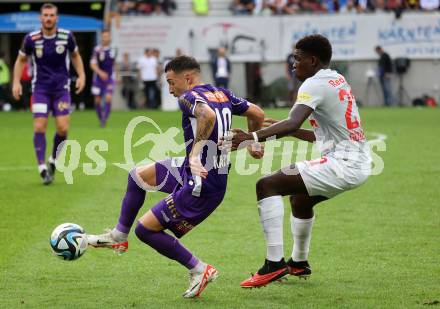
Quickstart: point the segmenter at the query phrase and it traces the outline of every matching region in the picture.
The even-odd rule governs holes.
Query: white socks
[[[41,164],[38,166],[38,170],[40,174],[43,170],[47,170],[47,168],[46,164]]]
[[[114,240],[119,242],[126,241],[128,238],[128,234],[120,231],[116,228],[115,228],[111,231],[111,235]]]
[[[48,159],[48,162],[51,163],[55,164],[55,160],[52,156],[51,154]]]
[[[301,219],[295,218],[292,214],[290,218],[291,222],[291,227],[292,237],[294,241],[292,256],[293,261],[299,262],[300,261],[306,261],[308,257],[310,243],[312,231],[313,224],[315,219],[315,216],[309,219]]]
[[[283,243],[283,226],[284,206],[283,201],[281,196],[272,196],[258,201],[258,208],[260,217],[260,221],[262,225],[266,240],[267,248],[267,260],[279,262],[284,256]]]
[[[202,273],[204,270],[206,266],[206,264],[200,261],[199,261],[195,267],[189,270],[189,272],[193,274],[194,273]]]

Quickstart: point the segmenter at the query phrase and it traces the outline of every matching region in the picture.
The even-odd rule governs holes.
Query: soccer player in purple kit
[[[156,187],[156,190],[170,194],[139,219],[135,232],[139,239],[165,256],[178,262],[189,270],[190,284],[182,296],[189,298],[199,296],[208,283],[216,279],[219,272],[212,266],[203,262],[196,257],[177,240],[183,236],[208,217],[221,203],[225,194],[230,163],[228,151],[219,149],[217,143],[231,129],[232,115],[240,115],[246,117],[250,131],[258,130],[262,125],[264,118],[264,112],[255,105],[235,96],[229,90],[202,83],[200,79],[200,66],[194,58],[186,56],[179,56],[170,61],[165,67],[166,77],[169,84],[170,93],[177,97],[182,114],[182,125],[186,146],[186,158],[172,158],[134,169],[129,174],[126,194],[123,200],[118,225],[112,230],[102,235],[88,235],[88,242],[91,246],[111,248],[120,252],[126,251],[128,247],[127,236],[144,201],[146,194],[145,190]],[[262,150],[248,148],[250,154],[257,159],[262,157]],[[165,229],[171,230],[177,238],[165,233]]]
[[[101,34],[101,45],[95,46],[90,63],[90,67],[95,74],[94,75],[91,91],[94,96],[95,107],[100,123],[101,127],[105,127],[107,121],[110,113],[112,97],[114,86],[114,68],[116,69],[115,72],[117,75],[117,70],[115,60],[117,56],[117,50],[111,46],[111,35],[109,30],[103,30]],[[103,95],[105,100],[104,111],[102,108],[102,101]]]
[[[58,9],[54,4],[46,3],[40,9],[40,19],[42,28],[26,35],[14,66],[13,85],[13,97],[18,100],[22,94],[22,89],[20,78],[28,57],[32,57],[34,70],[34,74],[32,82],[32,93],[31,108],[34,118],[33,124],[34,128],[34,145],[39,171],[45,185],[50,184],[53,180],[55,169],[55,163],[58,147],[67,137],[71,100],[69,90],[69,56],[78,75],[76,83],[76,93],[82,92],[85,84],[85,76],[83,64],[73,34],[69,31],[57,27],[58,17]],[[56,131],[52,153],[48,160],[48,166],[45,161],[46,141],[45,133],[47,127],[49,111],[55,116]]]

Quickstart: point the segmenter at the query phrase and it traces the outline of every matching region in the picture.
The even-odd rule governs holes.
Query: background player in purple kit
[[[28,57],[32,57],[34,72],[32,83],[32,93],[31,107],[34,118],[34,146],[38,163],[38,168],[44,184],[51,184],[55,170],[55,162],[58,146],[66,139],[68,130],[71,98],[69,91],[69,56],[78,75],[76,86],[77,94],[83,90],[85,83],[85,76],[83,64],[73,34],[67,30],[57,28],[58,16],[57,7],[47,2],[41,7],[40,12],[41,29],[27,34],[25,37],[14,67],[13,95],[17,101],[22,94],[20,78]],[[46,139],[45,134],[47,126],[49,111],[55,116],[56,131],[52,153],[48,160],[48,167],[45,162]]]
[[[177,97],[182,114],[182,125],[186,146],[186,158],[174,158],[133,169],[128,178],[127,190],[122,205],[118,224],[113,230],[101,235],[88,235],[88,241],[91,246],[112,248],[122,253],[128,249],[127,236],[144,201],[146,193],[145,189],[153,189],[171,194],[141,217],[135,231],[138,238],[165,256],[178,262],[190,270],[190,284],[183,297],[198,297],[208,283],[216,279],[218,272],[213,266],[204,263],[197,258],[174,237],[162,231],[168,229],[179,239],[208,217],[222,202],[226,190],[228,173],[230,165],[228,151],[218,149],[217,142],[231,129],[232,115],[239,115],[247,117],[249,131],[259,130],[263,122],[264,114],[259,107],[233,95],[229,90],[219,88],[200,82],[200,66],[194,58],[186,56],[179,56],[170,61],[165,68],[166,75],[171,94]],[[249,149],[250,154],[257,158],[262,158],[262,151]]]
[[[95,72],[91,91],[94,96],[95,108],[100,121],[101,127],[105,126],[110,113],[112,97],[114,86],[114,72],[115,60],[117,56],[117,50],[110,46],[111,42],[111,35],[109,30],[103,30],[101,36],[101,45],[95,46],[90,63],[90,67]],[[102,108],[102,100],[103,96],[105,100],[104,111]]]

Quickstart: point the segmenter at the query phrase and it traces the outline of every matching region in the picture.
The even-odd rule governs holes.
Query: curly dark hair
[[[318,34],[312,34],[314,35],[309,35],[302,38],[296,43],[295,48],[300,50],[308,54],[316,57],[324,64],[329,64],[332,56],[332,48],[330,43],[328,39],[322,35]]]
[[[194,70],[198,72],[202,72],[201,71],[200,65],[195,58],[188,56],[182,55],[184,56],[179,56],[172,59],[165,67],[165,72],[172,71],[176,73],[180,73],[184,71],[190,70]]]

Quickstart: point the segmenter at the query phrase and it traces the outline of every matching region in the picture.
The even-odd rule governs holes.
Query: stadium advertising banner
[[[426,59],[440,57],[440,14],[405,14],[398,20],[392,14],[356,15],[313,16],[315,15],[276,18],[272,17],[259,17],[197,18],[173,17],[170,24],[170,18],[152,18],[126,17],[122,19],[120,28],[113,32],[114,42],[121,50],[120,56],[126,51],[135,59],[141,55],[146,47],[154,47],[160,49],[163,56],[173,56],[176,49],[180,48],[202,61],[208,61],[218,46],[227,46],[231,60],[239,62],[266,61],[284,61],[291,48],[292,44],[306,34],[320,33],[328,37],[332,43],[334,51],[334,60],[359,60],[378,59],[373,47],[380,45],[394,57],[404,57]]]
[[[187,18],[173,17],[171,23],[169,18],[150,18],[126,17],[122,19],[120,29],[115,29],[113,38],[114,42],[120,49],[120,55],[127,51],[134,58],[140,57],[146,47],[154,47],[160,49],[164,56],[173,56],[176,49],[180,48],[202,61],[208,61],[219,46],[227,46],[232,61],[260,61],[264,59],[272,61],[279,61],[281,36],[280,29],[281,21],[273,18]]]
[[[328,37],[334,47],[334,60],[357,60],[378,59],[373,47],[380,45],[393,57],[424,58],[440,58],[440,14],[404,14],[400,19],[396,19],[393,14],[355,15],[336,15],[323,18],[318,16],[310,16],[306,18],[283,18],[283,45],[282,50],[289,50],[291,45],[304,35],[315,33],[320,33]]]

